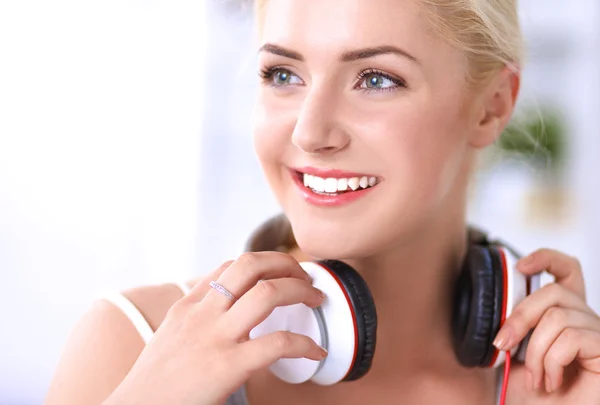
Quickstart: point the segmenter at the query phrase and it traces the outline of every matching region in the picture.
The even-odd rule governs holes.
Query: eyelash
[[[371,75],[380,76],[394,83],[397,87],[392,87],[377,89],[361,88],[358,90],[369,92],[392,91],[396,91],[403,88],[407,90],[408,86],[407,84],[403,79],[394,77],[382,71],[375,69],[368,69],[359,73],[356,80],[362,81],[367,77]]]
[[[273,84],[272,80],[271,80],[276,72],[280,71],[284,71],[292,74],[294,74],[287,69],[286,69],[280,66],[275,66],[271,67],[268,67],[262,68],[259,74],[259,75],[264,83],[270,86],[275,87],[283,87],[280,85]]]
[[[369,93],[373,92],[396,91],[403,88],[408,90],[408,85],[403,79],[394,77],[382,71],[375,69],[368,69],[359,73],[356,79],[360,82],[370,75],[375,75],[380,76],[394,83],[397,86],[377,89],[369,88],[359,88],[357,89]],[[287,85],[278,85],[273,83],[272,79],[275,73],[282,71],[292,75],[297,76],[289,70],[279,66],[274,66],[272,67],[265,67],[260,70],[259,75],[264,83],[273,87],[284,87]]]

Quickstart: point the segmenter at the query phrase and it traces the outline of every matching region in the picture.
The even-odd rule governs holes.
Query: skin
[[[226,263],[200,280],[191,280],[192,292],[185,298],[171,285],[135,288],[124,293],[145,315],[156,334],[147,347],[121,311],[100,300],[73,330],[48,393],[46,404],[75,404],[170,403],[202,405],[222,403],[225,394],[245,382],[251,405],[402,403],[437,404],[495,404],[495,370],[461,368],[453,355],[450,338],[450,309],[453,281],[466,249],[465,195],[475,153],[495,141],[512,114],[520,79],[506,69],[499,69],[487,83],[475,89],[464,86],[468,65],[461,52],[429,34],[415,1],[402,0],[318,0],[306,7],[306,0],[273,0],[267,6],[260,46],[270,43],[302,55],[302,61],[272,53],[273,46],[259,52],[260,68],[279,66],[289,73],[284,87],[272,87],[273,81],[265,78],[258,94],[254,132],[256,152],[273,191],[292,224],[298,246],[288,253],[247,255]],[[497,345],[506,351],[523,339],[529,329],[534,329],[524,364],[512,365],[507,405],[597,404],[600,400],[600,319],[587,305],[581,268],[577,260],[561,252],[541,248],[518,263],[518,271],[531,275],[546,269],[557,280],[522,301],[498,334]],[[299,302],[318,306],[320,294],[304,280],[296,261],[325,257],[343,259],[359,271],[367,281],[375,299],[379,321],[377,351],[371,371],[362,380],[326,387],[311,384],[289,385],[274,378],[265,366],[279,354],[320,356],[317,346],[248,341],[247,331],[268,313],[269,305]],[[382,182],[363,198],[346,206],[327,209],[306,204],[292,183],[288,168],[302,166],[339,169],[376,175]],[[358,74],[371,68],[404,80],[408,87],[387,91],[362,92]],[[396,46],[419,61],[392,53],[345,63],[338,59],[347,51],[382,45]],[[208,286],[208,280],[218,280],[239,299],[232,302]],[[392,83],[373,74],[369,78],[386,87]],[[240,369],[253,370],[247,375],[238,374]]]
[[[462,370],[453,358],[449,330],[452,281],[465,250],[465,197],[474,154],[497,139],[512,113],[519,88],[519,78],[503,68],[481,87],[467,89],[465,83],[468,65],[461,52],[429,34],[416,2],[389,0],[311,2],[310,7],[298,0],[280,0],[267,3],[258,62],[263,71],[276,67],[275,74],[265,78],[259,91],[254,143],[266,177],[292,225],[300,249],[313,258],[342,258],[363,274],[374,295],[381,325],[378,337],[378,353],[372,371],[364,380],[339,388],[309,387],[303,391],[317,391],[310,401],[325,397],[342,404],[360,398],[376,398],[387,381],[397,387],[395,398],[406,397],[406,387],[426,385],[436,391],[436,398],[461,397],[460,403],[484,403],[494,397],[493,375],[486,370]],[[562,365],[575,359],[577,340],[591,345],[600,341],[598,317],[585,303],[581,271],[576,261],[561,253],[544,250],[533,257],[545,256],[545,263],[558,262],[563,266],[520,266],[528,275],[545,269],[557,277],[557,283],[527,298],[507,322],[497,342],[508,332],[512,338],[500,348],[509,349],[523,339],[528,330],[541,323],[539,331],[533,335],[525,366],[515,365],[510,403],[521,403],[528,388],[555,390],[562,382]],[[351,204],[334,208],[309,205],[299,196],[288,169],[306,166],[338,169],[378,176],[381,182],[370,194]],[[389,54],[348,62],[339,62],[345,52],[391,44],[412,56]],[[579,380],[598,380],[598,349],[587,346],[585,374]],[[567,325],[591,328],[594,332],[568,332],[554,349],[549,347]],[[394,78],[401,78],[406,86],[398,86],[376,72],[357,80],[358,73],[374,68]],[[593,384],[570,391],[573,398],[592,392]],[[558,403],[556,397],[533,395],[541,403]],[[281,55],[280,48],[291,51],[302,58]],[[383,86],[369,85],[370,78]]]
[[[486,87],[467,89],[468,64],[463,54],[440,39],[431,36],[415,2],[394,0],[348,1],[341,7],[338,1],[319,1],[306,8],[303,1],[282,0],[269,2],[266,8],[261,43],[259,65],[262,70],[278,67],[290,77],[285,81],[276,76],[264,79],[258,95],[254,133],[256,150],[269,184],[291,223],[300,249],[314,258],[341,258],[361,272],[373,292],[381,325],[377,348],[386,355],[378,357],[368,378],[354,385],[357,391],[372,393],[379,381],[392,378],[397,381],[432,381],[441,396],[455,392],[456,383],[477,398],[492,398],[495,390],[493,372],[459,368],[453,354],[450,337],[451,285],[465,250],[465,200],[469,176],[475,154],[496,139],[512,113],[518,82],[505,70],[500,71]],[[382,181],[368,195],[348,205],[333,208],[308,205],[300,196],[289,172],[289,168],[306,166],[337,169],[375,175]],[[386,54],[350,62],[340,62],[341,55],[348,51],[391,44],[411,55]],[[407,87],[399,86],[378,74],[372,74],[363,80],[356,78],[360,73],[374,68],[393,78],[402,78]],[[274,46],[302,55],[302,60],[286,57],[270,49]],[[372,78],[379,79],[387,91],[366,85]]]

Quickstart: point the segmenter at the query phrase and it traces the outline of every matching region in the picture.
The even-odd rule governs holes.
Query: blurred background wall
[[[250,11],[232,1],[107,0],[102,2],[66,0],[0,1],[0,404],[40,404],[70,329],[100,291],[184,278],[203,273],[240,252],[250,231],[267,217],[279,211],[253,154],[250,127],[256,76]],[[539,138],[532,132],[536,147],[531,149],[518,130],[507,134],[507,140],[484,156],[471,195],[470,219],[525,251],[543,246],[554,247],[579,257],[584,265],[590,304],[599,312],[600,254],[595,237],[600,229],[600,31],[600,1],[523,0],[522,19],[529,47],[518,114],[535,130],[539,116],[554,124]]]

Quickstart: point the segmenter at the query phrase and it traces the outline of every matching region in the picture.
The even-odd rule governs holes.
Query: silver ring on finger
[[[230,300],[232,301],[236,301],[236,298],[230,291],[220,284],[214,281],[210,281],[209,285],[218,292],[226,297]]]

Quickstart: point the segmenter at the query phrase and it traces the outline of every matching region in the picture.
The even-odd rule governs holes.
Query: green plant
[[[537,167],[555,173],[561,170],[566,154],[567,143],[565,126],[561,115],[556,108],[545,107],[540,109],[529,108],[513,118],[507,126],[498,141],[496,146],[506,153],[515,154],[530,161]]]

